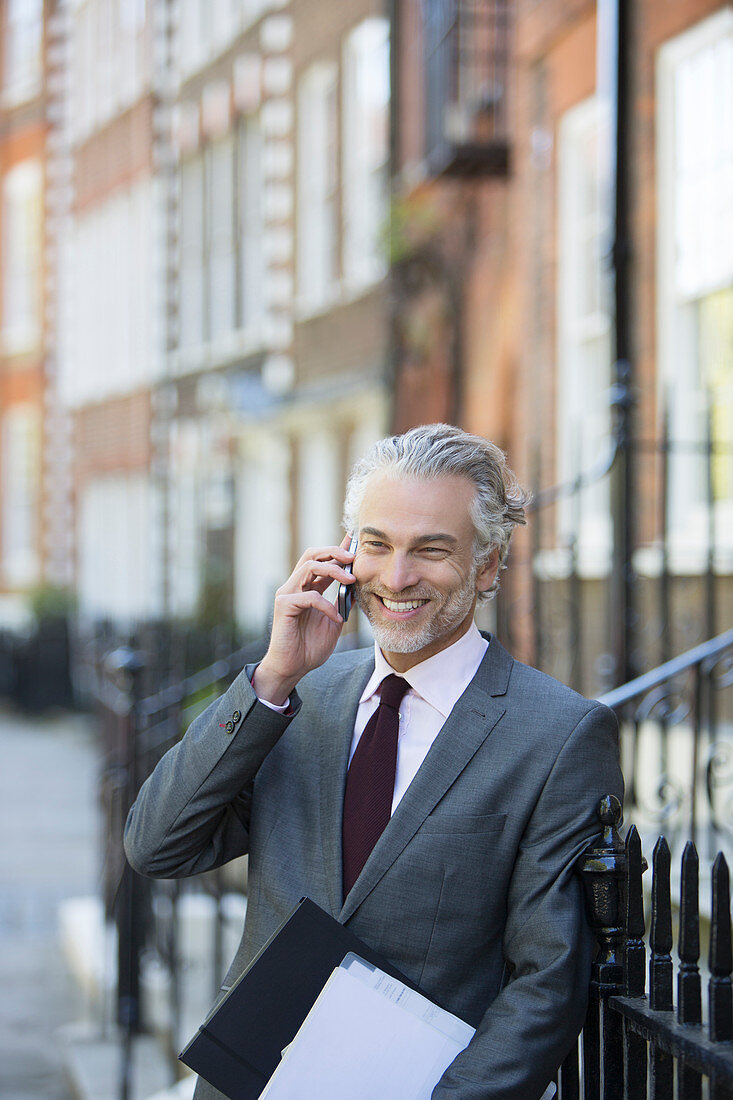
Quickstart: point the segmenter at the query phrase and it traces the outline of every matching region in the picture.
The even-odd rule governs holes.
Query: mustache
[[[358,601],[360,596],[369,595],[374,595],[380,598],[385,598],[396,602],[423,599],[436,599],[439,594],[436,590],[429,586],[424,585],[411,589],[407,589],[396,592],[385,589],[376,583],[368,582],[360,584],[358,581],[355,585],[355,595]]]

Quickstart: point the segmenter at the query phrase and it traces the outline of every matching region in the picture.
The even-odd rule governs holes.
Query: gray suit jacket
[[[611,711],[515,660],[493,639],[474,679],[455,706],[345,901],[342,897],[341,820],[345,774],[358,701],[373,668],[372,650],[338,654],[301,681],[292,717],[279,716],[256,700],[246,668],[227,692],[201,715],[145,782],[127,820],[125,842],[129,861],[141,873],[158,877],[185,876],[208,870],[249,851],[248,905],[244,936],[222,988],[227,988],[303,894],[307,895],[382,953],[437,1001],[479,1029],[466,1050],[452,1063],[433,1092],[433,1100],[537,1100],[583,1024],[593,945],[574,864],[598,829],[596,809],[606,792],[622,796],[616,719]],[[200,1081],[196,1100],[222,1096]]]

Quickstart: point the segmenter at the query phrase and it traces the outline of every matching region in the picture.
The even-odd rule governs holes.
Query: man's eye
[[[431,556],[445,555],[447,552],[444,547],[433,547],[429,546],[423,548],[423,551],[426,555]]]
[[[385,547],[385,544],[377,540],[369,540],[361,544],[374,549],[381,549]]]

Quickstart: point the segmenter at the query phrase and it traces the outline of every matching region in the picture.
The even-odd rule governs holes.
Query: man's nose
[[[413,561],[407,555],[393,554],[382,575],[382,583],[393,592],[399,592],[416,584],[418,580],[417,572]]]

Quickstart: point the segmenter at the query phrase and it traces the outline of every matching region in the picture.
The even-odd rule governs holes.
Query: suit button
[[[235,726],[234,728],[234,723],[232,721],[228,721],[226,724],[225,728],[227,733],[229,734],[233,733]]]
[[[232,716],[232,720],[236,723],[240,721],[241,717],[241,713],[239,710],[235,710]]]

